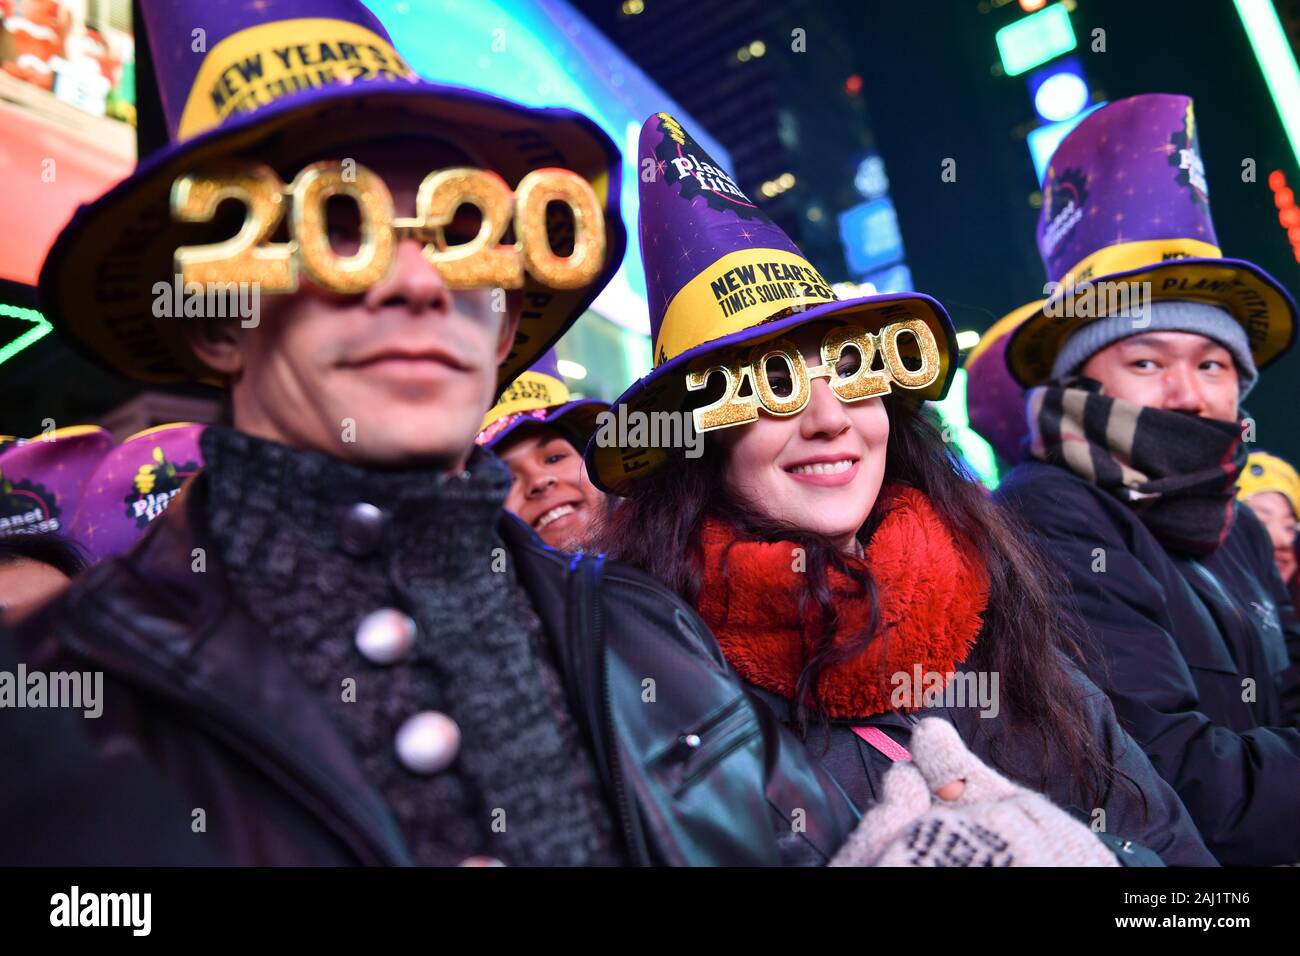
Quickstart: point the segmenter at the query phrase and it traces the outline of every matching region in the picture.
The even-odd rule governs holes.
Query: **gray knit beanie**
[[[1145,323],[1131,315],[1120,315],[1103,318],[1082,325],[1065,341],[1054,362],[1051,378],[1057,379],[1078,373],[1093,355],[1117,341],[1132,336],[1155,331],[1175,331],[1199,334],[1212,339],[1227,349],[1234,358],[1238,373],[1240,398],[1244,399],[1259,378],[1245,330],[1241,324],[1224,308],[1204,302],[1181,300],[1160,300],[1149,303]]]

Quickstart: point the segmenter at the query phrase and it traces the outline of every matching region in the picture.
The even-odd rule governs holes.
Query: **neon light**
[[[1005,75],[1017,76],[1075,48],[1077,43],[1066,8],[1058,3],[999,29],[995,38]]]
[[[1268,183],[1273,192],[1275,205],[1279,212],[1278,217],[1280,225],[1287,233],[1296,261],[1300,263],[1300,207],[1297,207],[1293,190],[1287,186],[1285,175],[1281,170],[1275,170],[1269,175]]]
[[[577,362],[566,359],[557,359],[557,368],[563,377],[570,379],[577,380],[585,379],[588,373],[585,366]]]
[[[15,306],[0,304],[0,316],[17,319],[34,323],[34,327],[11,341],[0,348],[0,364],[2,364],[39,340],[52,331],[52,324],[38,311]]]
[[[1298,164],[1300,164],[1300,69],[1291,50],[1273,4],[1270,0],[1233,0],[1242,21]]]
[[[1034,95],[1035,108],[1041,118],[1049,122],[1061,122],[1071,119],[1087,106],[1090,93],[1087,84],[1081,76],[1072,72],[1060,72],[1050,76],[1043,81]]]

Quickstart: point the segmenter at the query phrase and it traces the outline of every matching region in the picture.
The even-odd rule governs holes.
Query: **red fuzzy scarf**
[[[853,659],[823,670],[817,695],[831,718],[857,718],[892,710],[893,675],[902,671],[912,680],[915,665],[945,676],[966,658],[974,644],[988,599],[988,580],[983,562],[970,546],[960,543],[924,495],[913,489],[895,489],[887,511],[860,560],[874,576],[881,604],[880,629],[875,639]],[[738,541],[731,527],[711,519],[704,524],[701,535],[705,571],[698,611],[713,631],[731,665],[748,682],[790,699],[805,661],[805,651],[822,631],[821,612],[809,597],[807,616],[799,615],[800,600],[807,580],[793,542]],[[869,624],[870,604],[847,575],[829,569],[830,592],[837,597],[836,643],[862,631]]]

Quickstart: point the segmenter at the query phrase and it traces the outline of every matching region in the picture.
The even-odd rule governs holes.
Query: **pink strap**
[[[912,759],[909,751],[905,747],[891,739],[882,731],[876,727],[852,726],[852,731],[868,744],[894,762],[908,761]]]

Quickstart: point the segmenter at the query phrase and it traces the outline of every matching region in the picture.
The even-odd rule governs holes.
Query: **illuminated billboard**
[[[135,166],[134,42],[130,24],[130,0],[0,0],[0,127],[0,155],[6,179],[0,209],[0,279],[33,285],[48,247],[78,205],[100,195]]]

